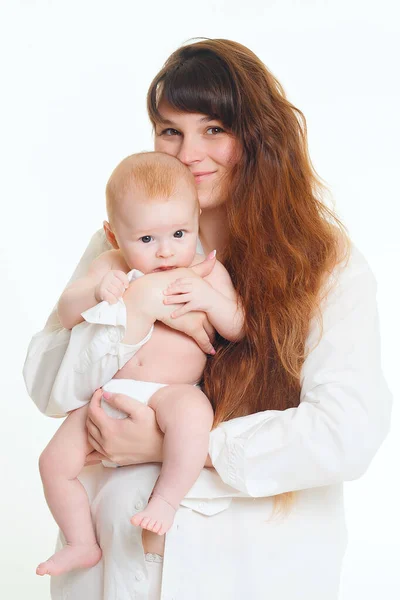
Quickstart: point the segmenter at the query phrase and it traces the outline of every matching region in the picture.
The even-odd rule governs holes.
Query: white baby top
[[[321,306],[323,329],[320,341],[318,322],[311,321],[307,344],[311,350],[302,369],[300,406],[283,411],[269,410],[221,423],[210,435],[209,453],[215,469],[204,469],[178,510],[174,524],[166,536],[161,599],[166,600],[266,600],[337,600],[341,564],[346,545],[346,531],[343,508],[342,482],[358,478],[364,473],[388,431],[392,398],[381,371],[375,280],[363,256],[353,246],[348,264],[338,266],[333,275],[332,288]],[[140,531],[129,523],[130,516],[143,508],[159,473],[159,464],[145,464],[117,469],[104,469],[100,466],[85,469],[82,478],[92,501],[92,512],[98,538],[103,551],[103,560],[92,569],[78,571],[52,579],[52,598],[76,600],[147,600],[148,582]],[[42,412],[52,415],[62,415],[70,401],[62,392],[64,383],[72,386],[78,398],[79,389],[87,391],[98,366],[89,360],[85,369],[79,369],[79,361],[68,357],[69,331],[62,330],[54,311],[44,329],[32,339],[24,368],[24,375],[29,394]],[[122,353],[120,345],[125,323],[107,325],[89,325],[82,352],[89,347],[91,339],[101,330],[104,377],[109,380],[120,366]],[[270,521],[273,495],[297,489],[295,507],[284,521]],[[99,253],[109,249],[100,230],[93,238],[74,275],[79,276]]]

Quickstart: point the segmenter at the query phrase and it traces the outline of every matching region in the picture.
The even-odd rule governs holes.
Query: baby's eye
[[[184,236],[184,232],[183,230],[179,230],[175,232],[174,235],[175,238],[183,238]]]
[[[152,237],[148,235],[144,236],[140,238],[143,243],[149,243],[152,239]]]

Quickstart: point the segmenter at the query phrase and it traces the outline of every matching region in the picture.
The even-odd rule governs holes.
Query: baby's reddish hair
[[[106,204],[108,217],[111,223],[114,212],[120,202],[128,197],[135,200],[135,189],[145,193],[146,200],[167,200],[171,198],[175,191],[179,182],[183,182],[193,188],[193,196],[197,199],[194,177],[186,166],[173,156],[159,152],[144,152],[131,155],[122,160],[114,170],[109,179],[106,188]]]

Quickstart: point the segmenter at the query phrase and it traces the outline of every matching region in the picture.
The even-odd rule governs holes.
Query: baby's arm
[[[129,269],[118,250],[110,250],[102,254],[91,263],[86,275],[71,283],[64,291],[59,300],[57,310],[61,325],[67,329],[71,329],[83,320],[81,313],[97,304],[103,300],[107,300],[110,304],[115,303],[129,285],[129,281],[126,274]]]
[[[173,312],[171,317],[178,317],[190,311],[202,311],[207,313],[208,319],[221,336],[230,341],[238,341],[244,336],[244,314],[228,272],[220,262],[217,261],[211,273],[202,279],[198,277],[177,279],[163,292],[166,296],[164,304],[184,304],[184,306]]]

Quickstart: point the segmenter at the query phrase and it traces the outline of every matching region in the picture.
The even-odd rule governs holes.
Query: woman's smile
[[[192,172],[193,175],[195,179],[196,183],[199,183],[205,179],[208,178],[215,173],[217,172],[215,171],[212,171],[208,172],[201,172],[195,173],[197,172]]]
[[[198,197],[201,209],[213,209],[224,203],[225,199],[221,189],[222,182],[238,160],[240,143],[236,137],[224,127],[219,120],[200,113],[191,113],[179,112],[166,103],[161,102],[159,110],[162,120],[156,127],[155,150],[173,155],[189,168],[195,179],[198,190]]]

